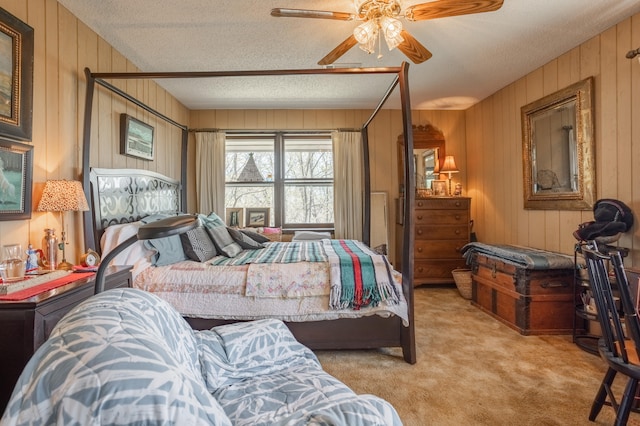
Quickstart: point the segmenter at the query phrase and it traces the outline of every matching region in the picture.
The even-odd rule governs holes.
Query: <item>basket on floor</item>
[[[472,299],[472,286],[471,269],[454,269],[452,273],[455,283],[462,297],[466,299]]]

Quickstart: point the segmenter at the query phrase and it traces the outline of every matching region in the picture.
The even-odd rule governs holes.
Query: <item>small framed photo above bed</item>
[[[226,208],[226,222],[227,226],[234,227],[242,227],[244,218],[244,208],[237,208]]]
[[[269,226],[269,208],[246,208],[246,227],[264,227]]]
[[[31,218],[32,188],[33,160],[33,146],[16,142],[0,138],[0,220],[12,220],[27,219]]]
[[[120,154],[140,158],[146,160],[154,160],[154,128],[151,126],[135,118],[123,113],[121,116],[121,137]]]

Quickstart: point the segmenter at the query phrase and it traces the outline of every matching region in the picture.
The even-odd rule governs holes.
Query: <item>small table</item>
[[[15,301],[0,301],[0,416],[5,409],[18,378],[33,353],[44,343],[59,320],[74,307],[94,294],[94,276],[87,278],[82,278],[60,287],[39,294],[26,299]],[[131,273],[131,267],[111,267],[107,272],[105,283],[105,290],[116,288],[131,287],[132,278]]]

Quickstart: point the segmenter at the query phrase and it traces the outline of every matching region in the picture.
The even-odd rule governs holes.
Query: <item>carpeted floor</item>
[[[585,352],[572,343],[572,336],[523,336],[478,309],[460,296],[456,288],[432,288],[423,286],[415,290],[417,363],[411,366],[403,361],[400,349],[389,349],[358,351],[317,351],[318,356],[325,370],[342,380],[357,393],[368,393],[378,395],[393,404],[406,425],[611,425],[614,417],[611,407],[605,406],[594,424],[587,420],[591,404],[605,371],[603,361],[597,356]],[[640,414],[632,413],[629,425],[640,425]]]

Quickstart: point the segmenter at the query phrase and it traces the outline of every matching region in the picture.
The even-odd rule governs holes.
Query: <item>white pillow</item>
[[[304,231],[296,231],[291,241],[313,241],[325,239],[331,239],[331,232]]]
[[[110,264],[115,266],[124,265],[133,266],[132,274],[133,278],[140,272],[147,267],[151,265],[150,258],[154,252],[144,247],[144,241],[138,241],[116,256]],[[139,221],[130,223],[113,225],[106,228],[101,238],[102,258],[106,255],[120,244],[138,232],[138,228],[145,223]]]

